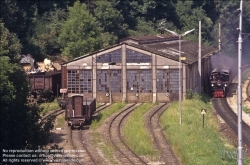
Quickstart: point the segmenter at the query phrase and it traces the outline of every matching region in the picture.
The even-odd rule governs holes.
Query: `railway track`
[[[39,121],[42,122],[46,119],[50,117],[55,116],[55,117],[60,115],[61,114],[65,112],[65,110],[63,109],[58,109],[60,110],[55,110],[49,113],[42,117],[43,118]]]
[[[97,153],[98,152],[93,150],[95,149],[89,144],[85,143],[85,140],[83,134],[84,134],[83,130],[74,130],[68,129],[68,134],[69,140],[71,144],[72,148],[73,146],[73,151],[80,151],[78,152],[74,152],[79,156],[78,158],[79,162],[73,162],[76,164],[82,164],[86,165],[87,164],[91,165],[98,164],[102,164],[103,161]]]
[[[167,141],[165,136],[159,123],[159,119],[163,112],[168,108],[169,104],[161,103],[163,104],[160,104],[151,109],[145,116],[145,123],[149,129],[150,134],[153,138],[154,139],[154,143],[159,151],[160,151],[161,157],[161,164],[175,165],[179,165],[180,164],[171,147]]]
[[[238,119],[237,115],[236,115],[228,104],[226,99],[224,98],[212,99],[212,101],[213,105],[217,112],[221,117],[231,128],[236,134],[237,136],[238,130],[238,125],[237,121]],[[243,120],[242,123],[242,136],[243,142],[249,149],[250,147],[250,128]]]
[[[96,114],[105,109],[109,107],[110,106],[112,105],[110,104],[103,104],[97,107],[95,112],[93,113]]]
[[[130,104],[117,114],[114,116],[112,118],[109,124],[108,128],[109,138],[111,142],[115,147],[116,151],[115,154],[116,156],[119,160],[121,164],[147,164],[144,160],[134,153],[125,143],[121,135],[121,129],[122,123],[127,116],[138,106],[141,104]]]

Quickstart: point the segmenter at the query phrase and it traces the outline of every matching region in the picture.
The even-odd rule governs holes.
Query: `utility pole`
[[[238,160],[238,165],[243,165],[244,161],[242,149],[242,89],[241,84],[242,84],[241,80],[241,76],[242,54],[242,19],[243,0],[241,0],[240,3],[240,8],[238,9],[240,12],[239,22],[239,26],[238,31],[239,29],[238,47],[238,106],[237,104],[238,110],[238,155],[237,162]]]
[[[179,109],[180,123],[181,126],[182,122],[182,75],[181,77],[182,73],[182,67],[181,60],[185,60],[185,57],[182,57],[181,54],[181,37],[182,37],[194,31],[195,29],[190,30],[185,32],[182,34],[177,34],[176,32],[166,29],[164,29],[174,35],[179,37]]]
[[[202,79],[201,75],[202,77],[201,72],[201,21],[199,21],[199,44],[198,59],[198,74],[199,72],[198,77],[199,75],[198,80],[198,93],[201,94],[201,77]]]

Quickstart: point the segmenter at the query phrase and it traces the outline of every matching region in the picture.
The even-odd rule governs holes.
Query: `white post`
[[[238,165],[243,165],[244,160],[242,150],[242,91],[241,82],[242,84],[241,77],[241,65],[242,47],[242,12],[243,6],[242,8],[243,2],[242,0],[241,0],[240,5],[240,12],[239,25],[239,29],[238,48],[238,106],[237,104],[238,108]]]
[[[195,30],[196,29],[194,29],[187,31],[180,35],[175,32],[171,31],[167,29],[164,29],[167,31],[173,34],[174,35],[179,37],[179,107],[180,123],[181,126],[182,122],[182,104],[181,106],[182,102],[182,82],[181,77],[182,71],[181,67],[182,69],[181,58],[181,37],[186,35],[190,33]]]
[[[201,21],[199,21],[199,46],[198,61],[198,74],[199,72],[198,77],[199,75],[198,80],[198,93],[201,94]]]
[[[179,35],[179,107],[180,121],[180,126],[182,123],[182,107],[181,106],[182,100],[181,96],[182,98],[182,93],[181,86],[182,88],[181,73],[181,35]]]

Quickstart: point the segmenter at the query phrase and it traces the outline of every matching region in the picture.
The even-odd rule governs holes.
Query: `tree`
[[[124,23],[124,19],[121,13],[113,7],[111,2],[107,1],[97,1],[96,4],[97,7],[95,8],[94,13],[95,16],[98,21],[100,22],[100,26],[101,26],[104,32],[108,32],[111,36],[112,35],[113,40],[110,40],[114,42],[113,45],[119,39],[123,38],[127,36],[126,28],[129,27]],[[111,42],[110,44],[112,44]]]
[[[0,21],[0,34],[1,38],[0,43],[0,57],[5,56],[9,58],[10,62],[14,63],[15,62],[19,62],[19,58],[20,58],[19,54],[21,50],[22,47],[20,43],[18,38],[17,37],[14,33],[10,33],[8,29],[5,28],[4,23]]]
[[[144,5],[144,0],[130,1],[132,0],[113,0],[113,4],[115,8],[119,11],[121,11],[121,13],[124,19],[124,23],[128,25],[128,29],[133,30],[134,30],[137,25],[137,18],[142,17],[144,17],[145,11],[146,10]]]
[[[51,120],[48,122],[43,122],[39,123],[40,115],[39,116],[40,109],[34,105],[28,104],[27,99],[30,89],[27,80],[25,72],[20,68],[19,64],[20,45],[19,41],[15,35],[11,33],[5,28],[3,23],[0,21],[0,36],[1,40],[0,45],[0,59],[1,63],[0,68],[1,72],[0,75],[0,89],[1,107],[0,111],[1,121],[0,119],[1,125],[0,142],[1,158],[3,149],[25,149],[29,144],[28,148],[33,149],[37,149],[38,144],[42,146],[47,144],[50,130],[52,129],[52,124]]]
[[[27,8],[27,10],[22,8],[21,4],[26,4],[26,2],[22,1],[23,2],[7,0],[3,0],[2,2],[1,0],[1,17],[0,19],[5,23],[5,27],[12,33],[15,33],[19,38],[24,39],[26,36],[26,32],[29,26],[29,15],[31,10],[32,12],[32,8],[30,5],[29,11]]]
[[[182,32],[193,29],[193,28],[198,29],[199,29],[199,21],[203,22],[202,23],[202,36],[203,42],[211,42],[210,30],[211,32],[213,25],[213,23],[209,17],[207,17],[206,12],[201,8],[203,7],[192,8],[193,2],[194,1],[183,1],[185,2],[179,1],[176,5],[176,10],[178,15],[180,19],[181,27],[181,32]],[[194,41],[198,41],[198,30],[197,30],[192,34],[194,35],[188,35],[187,38],[189,38],[193,40]]]
[[[144,5],[145,7],[144,16],[146,20],[154,22],[154,23],[160,20],[165,20],[166,22],[170,22],[174,24],[175,26],[179,27],[180,25],[178,15],[177,15],[175,7],[172,1],[166,0],[157,1],[153,0],[145,0]]]
[[[30,28],[29,32],[30,36],[28,40],[29,42],[29,48],[30,54],[34,54],[33,55],[36,59],[37,60],[43,60],[46,55],[50,55],[55,53],[59,53],[60,51],[61,46],[58,41],[59,32],[61,28],[62,22],[66,19],[67,15],[68,14],[64,11],[66,10],[58,9],[56,7],[56,9],[52,11],[46,12],[41,16],[37,18],[34,22],[34,25]]]
[[[221,25],[221,47],[222,53],[223,53],[230,56],[237,56],[238,49],[238,45],[237,41],[238,39],[239,33],[237,29],[239,26],[239,11],[237,10],[240,6],[240,2],[231,0],[229,1],[217,1],[216,4],[217,9],[219,12],[219,17],[215,24],[215,25],[212,32],[213,39],[215,44],[218,45],[218,38],[219,22]],[[243,21],[242,25],[243,29],[242,28],[243,33],[249,33],[250,31],[250,13],[248,9],[250,9],[250,3],[248,2],[244,2],[243,0]],[[246,44],[243,41],[243,46]],[[243,47],[243,51],[244,51],[244,47]]]
[[[128,30],[130,36],[134,36],[153,35],[157,34],[157,32],[154,28],[154,26],[153,22],[149,21],[148,22],[143,19],[137,18],[137,25],[134,30]]]
[[[62,46],[63,47],[62,51],[63,55],[65,55],[71,57],[76,57],[84,55],[84,54],[92,52],[101,48],[103,43],[101,36],[101,29],[98,24],[95,18],[91,15],[89,13],[87,10],[86,6],[84,3],[82,4],[78,1],[74,3],[73,7],[69,7],[69,16],[66,21],[62,24],[62,28],[59,34],[59,42]]]

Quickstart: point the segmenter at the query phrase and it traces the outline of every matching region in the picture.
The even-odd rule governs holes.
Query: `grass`
[[[63,112],[62,116],[57,119],[57,122],[55,127],[57,128],[61,128],[64,127],[65,121],[65,116]]]
[[[218,120],[212,115],[213,111],[210,103],[204,103],[203,101],[194,99],[192,100],[184,100],[182,104],[182,123],[180,126],[179,119],[179,106],[178,102],[172,103],[170,107],[164,112],[160,119],[161,124],[168,140],[172,146],[173,150],[180,159],[182,164],[189,165],[202,165],[206,164],[213,165],[234,165],[236,160],[234,159],[227,159],[223,161],[221,158],[221,151],[233,151],[236,149],[227,142],[225,138],[220,136],[218,127],[219,123]],[[202,126],[202,120],[201,109],[206,109],[207,111],[204,122],[204,129]],[[246,162],[250,160],[248,159]]]
[[[155,106],[155,104],[149,103],[144,103],[136,108],[132,113],[130,117],[127,120],[122,130],[122,134],[125,140],[125,142],[129,147],[132,150],[138,155],[144,155],[152,157],[157,155],[158,151],[154,150],[151,138],[145,126],[145,122],[143,117],[145,113]]]
[[[243,105],[242,109],[245,113],[250,114],[250,109],[244,106]]]
[[[115,103],[113,104],[108,108],[105,110],[100,112],[97,116],[93,117],[92,122],[90,128],[92,129],[96,129],[102,125],[105,119],[112,115],[114,113],[118,111],[124,107],[125,107],[126,104],[124,103]]]
[[[96,147],[98,146],[101,150],[105,157],[106,158],[109,160],[111,164],[120,164],[117,162],[116,161],[113,156],[113,152],[115,151],[114,147],[112,145],[105,142],[101,142],[101,138],[99,133],[95,132],[92,132],[93,142]]]
[[[105,157],[113,164],[120,164],[118,163],[117,163],[113,156],[113,152],[115,151],[114,147],[106,142],[102,142],[101,138],[99,133],[95,131],[98,128],[103,124],[105,120],[113,114],[121,110],[127,104],[123,103],[115,103],[113,104],[105,110],[101,111],[97,116],[93,117],[90,128],[91,129],[93,130],[92,134],[93,140],[93,142],[95,146],[100,148]]]
[[[41,115],[44,115],[50,111],[60,109],[60,106],[58,104],[56,99],[52,102],[42,103],[38,106],[44,110],[41,111]]]

